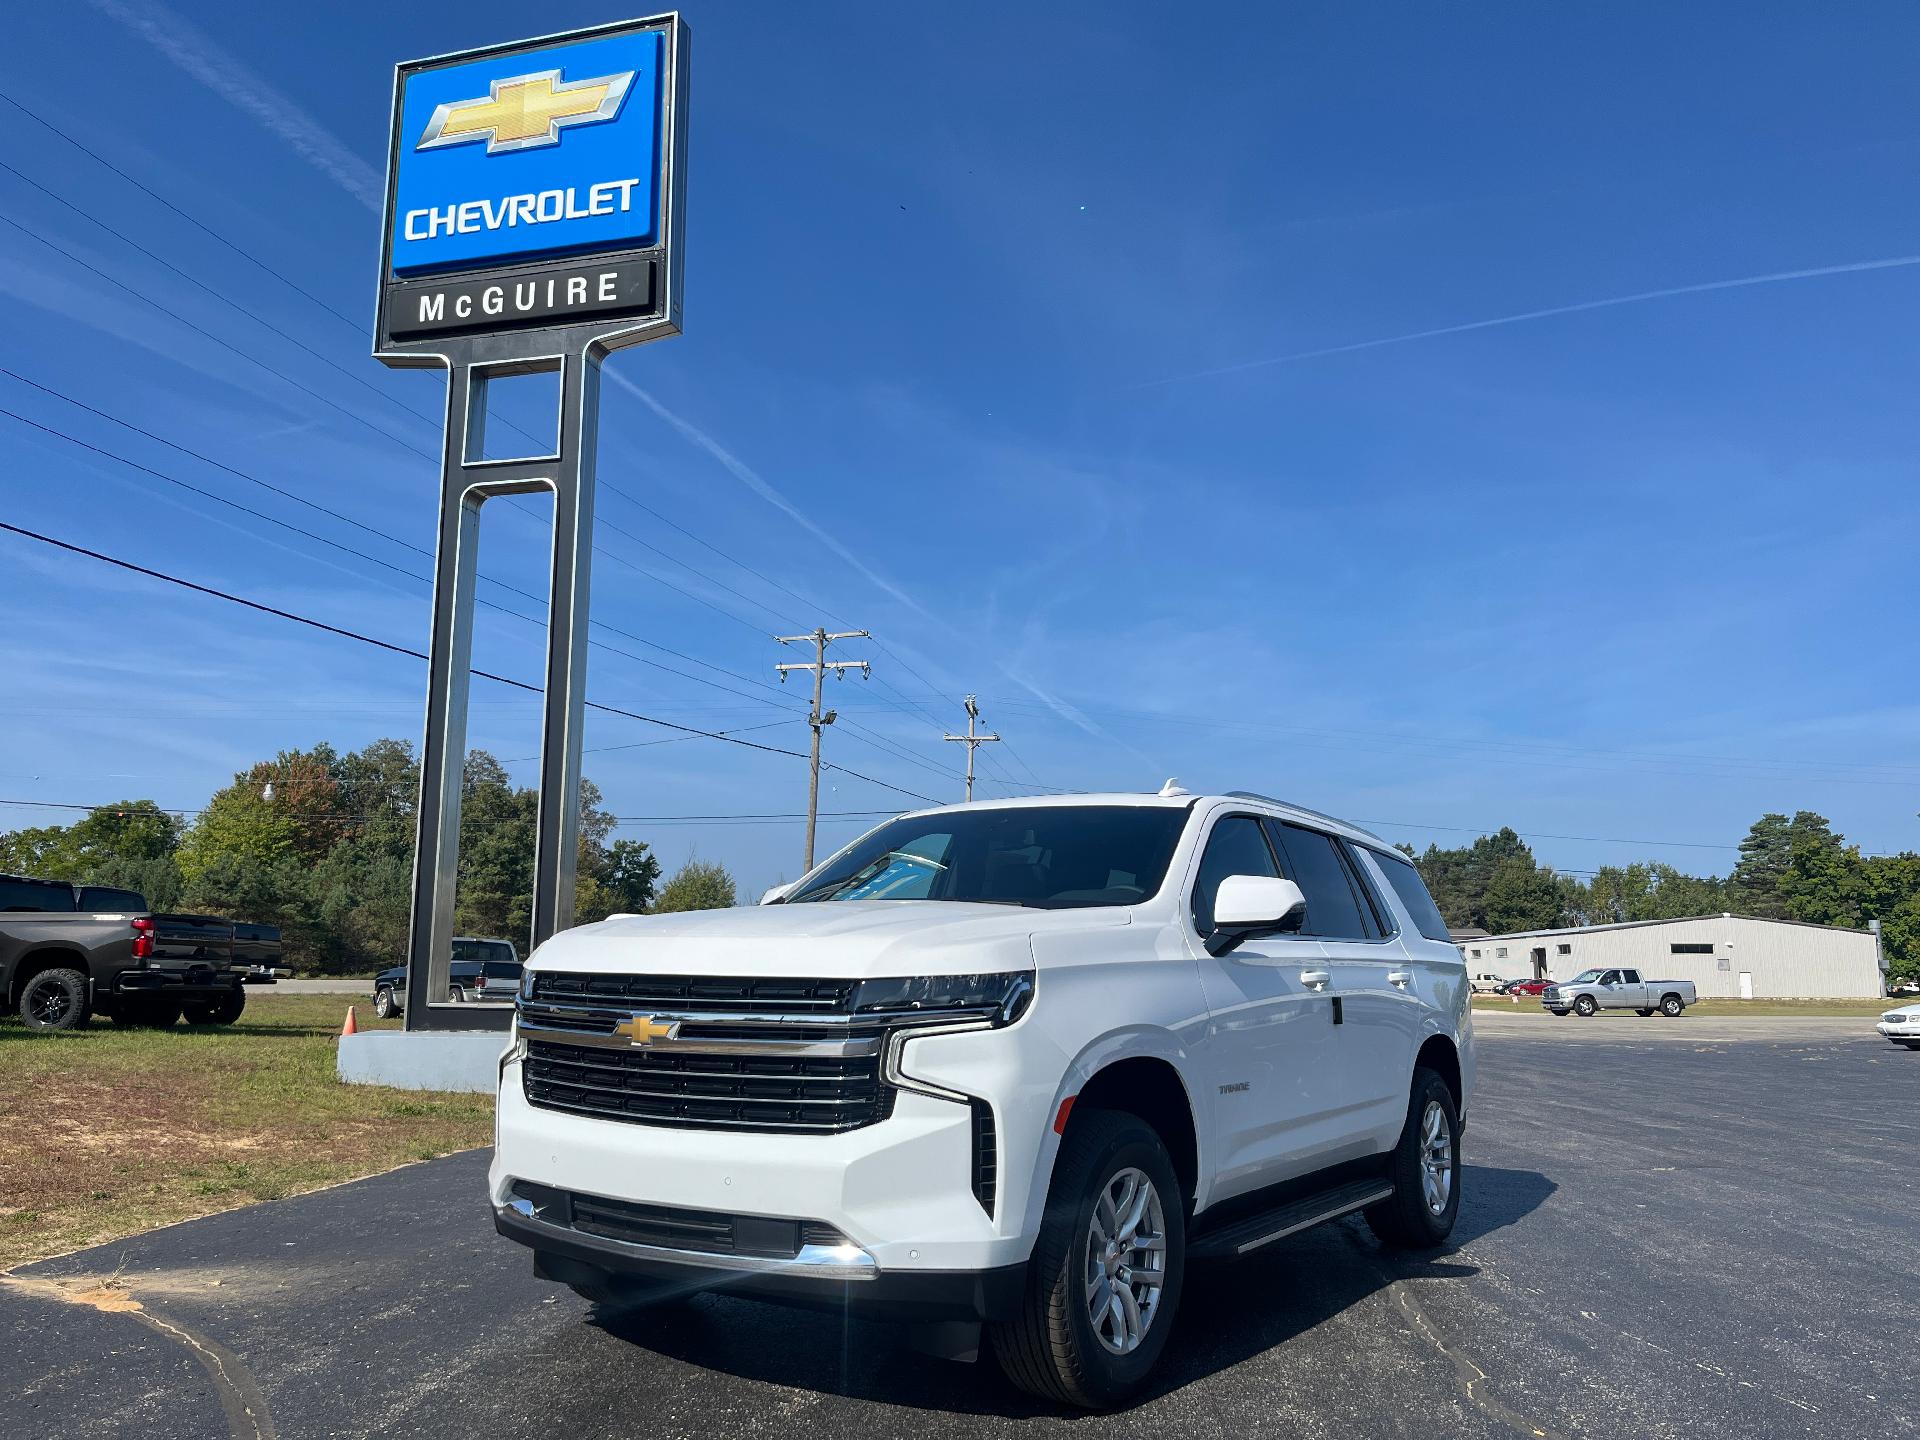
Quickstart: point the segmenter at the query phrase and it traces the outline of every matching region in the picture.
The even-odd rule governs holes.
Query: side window
[[[1635,984],[1640,983],[1641,976],[1637,970],[1625,970],[1621,972],[1620,977],[1623,983]]]
[[[1193,921],[1199,934],[1208,935],[1213,931],[1215,898],[1221,881],[1232,875],[1251,875],[1278,878],[1280,873],[1259,822],[1250,816],[1232,815],[1218,821],[1211,832],[1194,882],[1191,906]]]
[[[1599,978],[1600,985],[1613,985],[1619,982],[1619,972],[1610,970],[1603,973]]]
[[[116,888],[87,886],[81,888],[79,896],[80,911],[94,913],[120,911],[145,912],[148,908],[145,898],[136,892]]]
[[[1401,856],[1374,850],[1373,858],[1397,895],[1419,933],[1428,939],[1445,942],[1450,939],[1445,922],[1416,868]],[[1506,951],[1504,947],[1496,949],[1496,958],[1506,959]]]
[[[1298,884],[1307,898],[1307,912],[1301,934],[1334,938],[1370,938],[1370,934],[1344,864],[1331,837],[1288,824],[1275,825],[1274,832],[1284,847],[1288,876]]]
[[[1377,938],[1388,938],[1398,933],[1399,925],[1396,916],[1379,891],[1357,848],[1350,842],[1342,840],[1337,846],[1361,903],[1364,919],[1370,924],[1369,934]]]

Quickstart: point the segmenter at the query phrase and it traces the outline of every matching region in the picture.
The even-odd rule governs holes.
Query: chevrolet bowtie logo
[[[663,1021],[653,1016],[636,1014],[614,1027],[613,1034],[625,1036],[636,1046],[649,1046],[657,1040],[671,1040],[677,1038],[680,1026],[679,1021]]]
[[[592,79],[562,82],[559,69],[492,81],[488,97],[441,104],[435,110],[416,148],[420,150],[486,141],[488,155],[558,144],[562,127],[614,120],[635,74],[631,71]]]

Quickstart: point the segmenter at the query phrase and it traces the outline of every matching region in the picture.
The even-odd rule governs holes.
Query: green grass
[[[241,1204],[275,1199],[490,1142],[492,1097],[342,1085],[335,1077],[335,1039],[345,1014],[346,996],[262,995],[255,991],[237,1025],[127,1031],[100,1019],[81,1032],[53,1035],[29,1033],[14,1019],[0,1025],[0,1226],[0,1268]],[[361,1029],[398,1029],[398,1022],[377,1022],[360,1006]]]
[[[1688,1015],[1723,1017],[1735,1016],[1786,1017],[1876,1017],[1887,1009],[1913,1002],[1910,997],[1903,999],[1759,999],[1748,1001],[1733,999],[1710,999],[1701,1001],[1687,1010]],[[1538,997],[1521,997],[1518,1006],[1506,997],[1475,995],[1474,1009],[1550,1016],[1541,1006]],[[1641,1018],[1632,1010],[1617,1011],[1600,1011],[1596,1018]]]

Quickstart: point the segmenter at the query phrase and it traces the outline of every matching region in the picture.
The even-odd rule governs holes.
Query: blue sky
[[[1456,842],[1506,822],[1563,869],[1649,857],[1716,871],[1760,811],[1817,808],[1871,851],[1913,847],[1920,798],[1913,318],[1920,263],[1803,275],[1920,255],[1912,83],[1920,16],[1899,7],[1427,6],[1143,6],[815,7],[737,3],[688,9],[696,40],[684,337],[620,354],[607,365],[593,615],[697,665],[600,631],[588,688],[605,703],[804,750],[803,694],[774,684],[775,632],[869,627],[875,679],[836,684],[828,757],[916,794],[957,799],[962,695],[1011,743],[985,749],[983,788],[1257,788],[1365,821],[1395,840]],[[13,15],[0,90],[300,284],[307,300],[2,103],[0,353],[8,370],[423,548],[433,543],[439,375],[389,372],[367,356],[392,62],[628,14],[611,6],[143,4],[93,0]],[[283,747],[419,736],[423,667],[0,534],[0,797],[196,806],[236,770]],[[426,638],[428,560],[0,375],[0,407],[376,558],[354,557],[0,416],[0,513],[11,522],[410,646]],[[803,762],[594,716],[586,767],[623,817],[793,812],[805,806]],[[729,863],[750,890],[798,871],[798,825],[631,823],[673,866],[692,851]],[[541,520],[532,506],[490,513],[482,570],[522,589],[543,588]],[[471,738],[533,777],[532,697],[477,683]],[[539,627],[484,613],[475,663],[537,677]],[[909,797],[836,772],[822,808],[871,812]],[[1456,330],[1503,317],[1769,275],[1787,277]],[[36,183],[124,233],[190,281],[33,187]]]

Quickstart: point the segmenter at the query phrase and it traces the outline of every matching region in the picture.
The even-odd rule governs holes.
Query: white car
[[[1118,1404],[1142,1386],[1168,1340],[1189,1260],[1237,1258],[1315,1224],[1358,1211],[1386,1244],[1429,1248],[1447,1240],[1460,1202],[1459,1133],[1475,1073],[1465,964],[1413,866],[1384,842],[1356,826],[1250,794],[1194,797],[1171,786],[1160,794],[1053,797],[926,810],[883,823],[760,907],[608,920],[557,934],[530,958],[501,1075],[490,1197],[500,1233],[533,1248],[536,1272],[603,1304],[654,1304],[710,1287],[914,1324],[921,1347],[968,1359],[985,1343],[1015,1383],[1050,1400],[1092,1408]]]
[[[1881,1017],[1876,1027],[1878,1032],[1892,1042],[1916,1050],[1920,1050],[1920,1002],[1886,1011]]]

